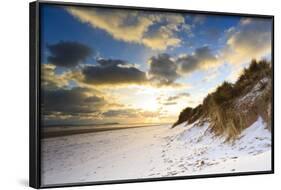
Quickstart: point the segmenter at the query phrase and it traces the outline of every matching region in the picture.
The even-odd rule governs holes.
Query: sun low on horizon
[[[135,10],[98,8],[90,7],[45,5],[40,7],[41,17],[41,28],[40,45],[42,81],[42,112],[44,125],[65,124],[114,123],[172,123],[176,121],[179,114],[185,107],[195,107],[202,103],[203,99],[225,81],[235,82],[252,59],[265,59],[271,61],[271,21],[260,18],[252,18],[237,16],[227,16],[180,13],[166,13]]]

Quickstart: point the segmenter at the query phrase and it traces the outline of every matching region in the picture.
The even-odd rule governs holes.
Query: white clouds
[[[247,18],[242,18],[238,26],[229,28],[226,33],[227,39],[225,47],[221,50],[220,57],[221,62],[225,62],[231,64],[231,74],[225,79],[234,82],[235,82],[241,74],[245,66],[253,59],[262,59],[267,56],[271,54],[272,33],[271,28],[271,20]]]
[[[179,38],[173,37],[173,31],[167,27],[161,27],[160,29],[155,32],[151,35],[146,36],[142,39],[142,43],[147,46],[153,48],[151,49],[156,49],[163,50],[170,46],[177,46],[179,45],[181,41]]]
[[[91,8],[73,7],[69,7],[67,10],[73,15],[83,22],[88,23],[93,27],[102,29],[106,31],[110,34],[115,38],[119,40],[125,40],[123,41],[133,42],[139,40],[142,36],[143,33],[147,31],[148,27],[153,23],[149,18],[145,17],[136,17],[138,13],[136,12],[126,12],[115,10],[109,10],[105,9],[101,11],[97,9]]]
[[[139,11],[116,10],[74,7],[67,8],[68,12],[77,18],[82,22],[89,23],[92,27],[97,28],[104,30],[114,38],[122,41],[135,43],[142,44],[156,50],[165,50],[166,48],[179,45],[181,43],[181,39],[176,36],[176,33],[181,25],[185,24],[184,19],[181,15],[169,14],[157,14],[147,13]],[[157,29],[151,33],[150,28],[155,26]]]
[[[263,19],[252,19],[248,18],[246,19],[242,19],[239,24],[236,28],[232,28],[228,32],[228,38],[226,43],[226,47],[222,50],[221,55],[222,59],[232,64],[242,64],[249,61],[254,58],[259,59],[266,55],[271,53],[271,21]]]

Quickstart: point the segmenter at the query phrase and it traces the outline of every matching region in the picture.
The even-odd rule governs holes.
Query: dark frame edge
[[[39,144],[40,146],[39,137],[40,139],[38,128],[38,116],[37,111],[38,105],[37,101],[38,97],[37,95],[38,91],[37,92],[38,76],[37,68],[38,60],[37,56],[38,54],[38,40],[37,36],[38,32],[38,13],[38,4],[35,0],[34,2],[30,2],[29,7],[29,65],[29,186],[35,188],[40,188],[40,163]]]
[[[259,14],[237,13],[223,12],[175,9],[161,8],[143,7],[139,7],[119,5],[98,4],[88,3],[65,2],[55,1],[42,0],[38,1],[30,2],[30,161],[30,175],[29,179],[30,183],[30,187],[37,188],[51,188],[72,187],[76,187],[94,185],[103,185],[118,184],[131,183],[150,182],[159,181],[157,182],[165,181],[195,179],[227,177],[234,177],[255,175],[274,174],[275,169],[274,160],[274,150],[275,152],[274,143],[274,15],[263,15]],[[272,71],[272,87],[272,141],[271,164],[271,170],[261,171],[256,171],[233,173],[227,173],[211,174],[187,176],[179,176],[169,177],[153,178],[131,179],[119,180],[99,181],[74,183],[54,184],[45,185],[41,183],[41,168],[40,140],[40,129],[39,125],[40,121],[40,106],[39,102],[40,94],[40,57],[39,53],[40,49],[40,26],[39,22],[40,18],[39,9],[40,5],[46,4],[66,6],[87,6],[103,8],[138,10],[164,12],[169,12],[197,14],[219,15],[228,16],[238,16],[262,18],[271,19],[272,21]]]
[[[275,138],[274,132],[275,126],[275,119],[274,121],[275,115],[274,97],[275,81],[274,83],[275,78],[274,77],[275,73],[274,66],[275,65],[274,62],[275,49],[274,44],[275,35],[274,28],[274,15],[271,16],[272,24],[272,33],[271,40],[272,38],[271,49],[271,54],[272,72],[272,94],[271,117],[272,121],[271,124],[272,128],[271,129],[272,134],[271,139],[272,143],[271,158],[271,170],[274,175],[275,171],[275,142],[274,138]]]
[[[44,185],[40,188],[44,189],[71,187],[77,187],[103,185],[112,185],[119,184],[138,183],[155,182],[172,181],[196,179],[203,179],[207,178],[209,179],[214,178],[235,177],[247,176],[262,175],[267,175],[274,174],[274,170],[268,170],[266,171],[261,171],[243,172],[231,173],[211,174],[194,175],[190,176],[178,176],[168,177],[148,178],[131,179],[119,180],[102,181],[90,182],[72,183],[56,184]]]

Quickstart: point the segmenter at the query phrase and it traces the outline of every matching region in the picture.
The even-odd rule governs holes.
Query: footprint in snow
[[[180,165],[177,166],[179,167],[184,167],[184,164],[180,164]]]

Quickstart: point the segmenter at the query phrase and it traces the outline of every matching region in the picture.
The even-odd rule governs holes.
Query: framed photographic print
[[[38,1],[30,3],[30,187],[38,188],[152,181],[274,173],[274,71],[274,17],[269,15],[261,15],[134,7]]]

